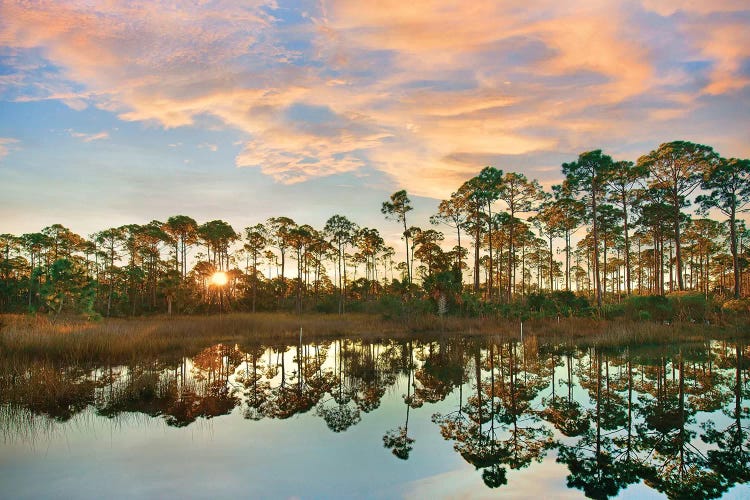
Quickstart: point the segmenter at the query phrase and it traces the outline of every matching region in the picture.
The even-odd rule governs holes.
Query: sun
[[[210,279],[210,283],[216,286],[225,286],[228,281],[228,277],[226,273],[221,271],[213,274]]]

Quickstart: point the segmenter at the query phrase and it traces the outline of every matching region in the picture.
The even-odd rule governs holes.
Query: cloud
[[[388,136],[374,132],[370,135],[356,135],[343,128],[333,129],[328,136],[285,127],[264,131],[259,139],[249,142],[237,158],[236,163],[238,167],[258,167],[264,173],[282,182],[289,183],[302,182],[311,178],[355,171],[365,164],[359,153],[377,146]]]
[[[77,132],[72,129],[68,131],[72,137],[79,139],[86,143],[109,138],[109,133],[105,131],[100,132],[96,133],[87,133]]]
[[[208,149],[213,152],[217,152],[218,151],[218,147],[216,144],[202,143],[197,146],[197,147],[203,149]]]
[[[701,0],[642,0],[642,4],[649,10],[656,12],[663,16],[669,16],[679,12],[686,13],[696,13],[704,15],[720,12],[740,12],[749,10],[745,0],[719,0],[708,2]]]
[[[705,93],[714,95],[727,93],[747,87],[750,83],[750,74],[747,70],[743,71],[743,65],[747,65],[750,60],[750,16],[746,16],[744,20],[730,17],[717,21],[714,29],[707,31],[698,23],[691,23],[687,29],[694,38],[700,41],[700,53],[705,59],[713,62],[709,77],[711,82],[704,88]]]
[[[0,161],[6,156],[14,149],[16,148],[20,141],[14,138],[6,138],[0,137]]]
[[[19,96],[14,101],[19,103],[28,102],[50,101],[59,100],[72,109],[78,111],[82,111],[88,107],[87,101],[91,98],[91,94],[80,94],[62,91],[51,91],[45,92],[43,96]]]
[[[692,57],[692,61],[705,62],[708,69],[707,80],[702,89],[702,93],[713,95],[735,92],[750,85],[750,77],[743,67],[750,58],[750,37],[749,33],[750,17],[750,6],[744,0],[721,0],[714,2],[705,2],[698,0],[668,0],[664,1],[644,0],[643,4],[646,9],[673,20],[675,32],[680,34],[686,46],[692,49],[688,52]]]
[[[550,152],[573,155],[584,149],[650,142],[663,129],[677,134],[708,102],[699,96],[743,95],[750,82],[747,2],[650,1],[634,2],[573,0],[564,4],[550,0],[536,2],[533,9],[518,1],[484,1],[453,3],[426,0],[367,2],[336,0],[303,3],[297,9],[281,8],[275,1],[235,2],[220,0],[177,7],[167,2],[130,2],[93,8],[88,2],[21,2],[9,0],[0,6],[0,45],[12,49],[14,74],[0,76],[0,85],[11,89],[16,101],[60,100],[78,111],[91,105],[114,113],[121,119],[169,128],[215,124],[240,131],[245,137],[234,165],[255,168],[280,182],[291,183],[372,167],[389,175],[395,184],[418,194],[444,196],[484,165],[472,162],[500,157],[532,174],[550,165],[527,165],[518,158]]]

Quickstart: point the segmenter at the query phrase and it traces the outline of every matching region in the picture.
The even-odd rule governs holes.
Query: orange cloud
[[[750,77],[746,71],[742,72],[742,64],[750,58],[750,31],[747,21],[747,17],[750,7],[745,0],[720,0],[708,2],[700,0],[643,0],[644,7],[663,16],[670,16],[680,13],[679,29],[684,32],[689,42],[695,49],[699,57],[711,62],[712,66],[708,83],[702,90],[707,94],[716,95],[732,92],[750,85]]]
[[[387,173],[398,185],[418,194],[443,197],[480,167],[455,158],[480,158],[599,147],[629,134],[641,141],[652,138],[651,121],[665,127],[682,121],[699,106],[694,101],[701,92],[715,95],[733,92],[750,84],[741,67],[750,55],[747,22],[710,13],[743,10],[742,2],[661,2],[623,3],[615,0],[558,2],[545,0],[530,7],[517,1],[450,3],[424,0],[371,2],[325,1],[304,13],[303,21],[288,22],[274,1],[238,4],[228,1],[177,7],[165,2],[129,2],[92,6],[84,2],[24,2],[8,0],[0,5],[0,43],[15,50],[37,50],[60,71],[15,100],[58,99],[77,110],[92,105],[115,113],[121,120],[147,122],[168,128],[199,125],[205,115],[247,135],[242,152],[235,159],[236,166],[257,168],[278,181],[289,183],[371,167]],[[697,58],[709,60],[708,82],[701,90],[690,72],[679,65]],[[644,17],[688,38],[689,47],[669,46]],[[0,84],[22,88],[26,79],[3,76]]]
[[[715,61],[710,76],[710,84],[706,86],[705,92],[709,94],[722,94],[743,88],[750,85],[750,74],[741,72],[741,64],[750,58],[750,30],[748,26],[732,20],[723,23],[719,28],[706,32],[695,25],[691,31],[696,37],[704,37],[702,45],[701,52],[707,59]]]

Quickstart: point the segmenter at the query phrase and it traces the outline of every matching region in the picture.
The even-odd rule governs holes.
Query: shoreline
[[[53,323],[46,316],[0,315],[0,351],[4,358],[46,359],[79,362],[129,360],[145,357],[169,357],[219,343],[257,344],[298,343],[301,335],[304,342],[333,340],[342,338],[367,340],[435,338],[444,335],[492,337],[501,340],[520,339],[520,321],[503,319],[418,316],[397,320],[360,313],[337,315],[270,313],[236,313],[210,316],[160,316],[129,318],[114,318],[93,322],[75,318],[62,319]],[[523,324],[524,338],[534,337],[549,342],[573,342],[585,345],[610,345],[665,344],[680,341],[697,341],[709,338],[729,339],[750,337],[745,324],[709,325],[676,322],[668,325],[647,321],[620,321],[577,318],[527,320]]]

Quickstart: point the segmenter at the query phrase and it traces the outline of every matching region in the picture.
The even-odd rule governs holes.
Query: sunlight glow
[[[217,272],[212,275],[210,279],[210,283],[216,286],[220,287],[226,285],[228,281],[228,275],[224,272]]]

